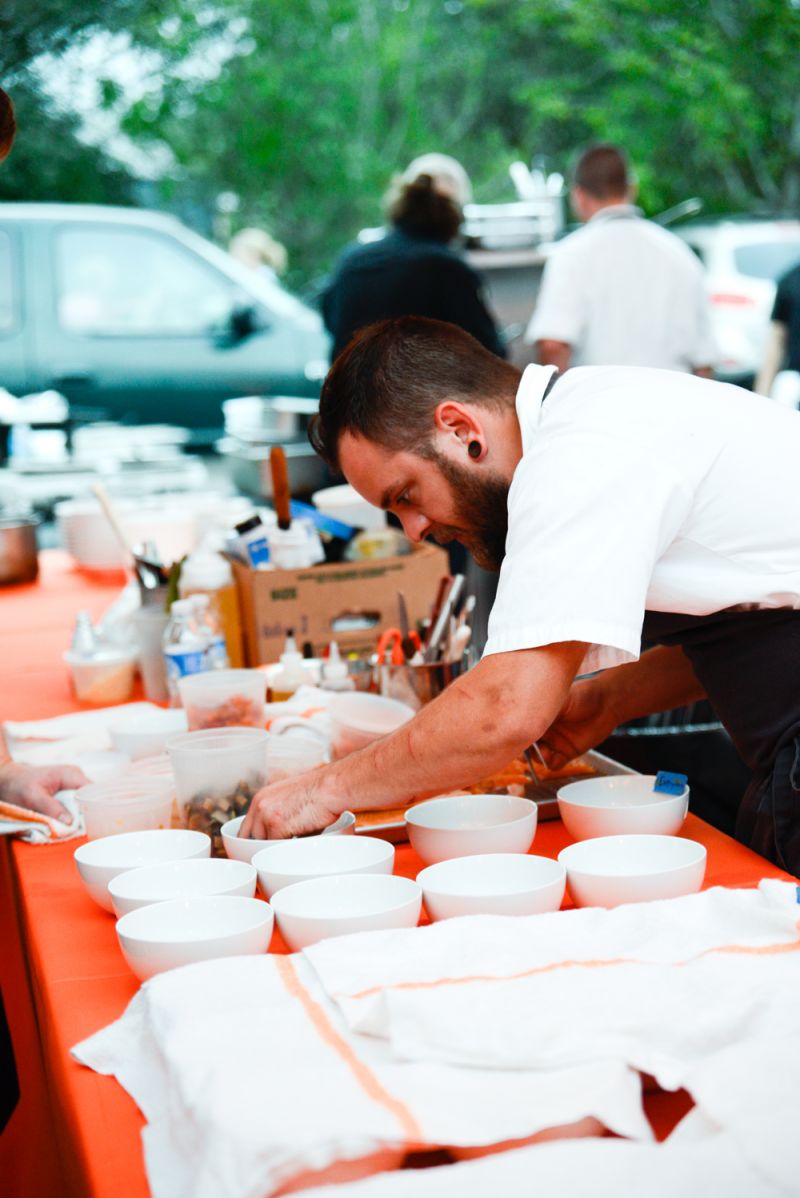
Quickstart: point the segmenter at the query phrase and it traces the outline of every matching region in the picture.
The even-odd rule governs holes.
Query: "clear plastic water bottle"
[[[207,659],[205,670],[227,669],[230,665],[224,631],[212,605],[210,595],[199,593],[192,596],[186,601],[193,605],[193,613],[198,632],[205,636],[207,640]]]
[[[170,707],[182,706],[177,683],[182,676],[203,672],[208,669],[208,659],[209,639],[205,629],[198,626],[194,618],[194,599],[173,601],[168,624],[164,632],[163,646]]]

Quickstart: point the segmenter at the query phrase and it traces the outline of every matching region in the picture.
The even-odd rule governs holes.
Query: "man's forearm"
[[[543,339],[537,342],[537,350],[538,360],[541,365],[552,365],[558,368],[559,373],[563,373],[569,368],[571,360],[571,346],[567,343],[555,340]]]
[[[560,708],[584,651],[584,646],[563,645],[488,657],[418,714],[414,720],[389,737],[320,773],[320,783],[337,809],[367,809],[398,806],[410,800],[476,782],[509,762],[548,727]]]
[[[661,646],[644,652],[638,661],[607,671],[596,680],[598,686],[606,690],[605,700],[611,706],[618,724],[652,713],[668,710],[703,698],[705,693],[695,675],[691,664],[680,647]]]

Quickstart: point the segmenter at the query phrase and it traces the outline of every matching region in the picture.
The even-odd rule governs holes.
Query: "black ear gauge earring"
[[[474,459],[476,459],[480,457],[482,450],[480,442],[476,440],[469,441],[468,450],[469,456]]]

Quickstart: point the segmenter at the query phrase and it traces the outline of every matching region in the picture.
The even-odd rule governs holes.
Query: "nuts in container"
[[[221,834],[222,825],[235,818],[246,813],[254,795],[264,783],[264,775],[254,780],[243,779],[239,781],[234,790],[227,793],[218,789],[208,789],[200,791],[187,801],[183,814],[183,823],[189,829],[206,833],[212,839],[212,856],[226,856]]]
[[[268,735],[263,729],[236,727],[207,731],[194,731],[176,735],[167,744],[175,779],[177,797],[183,824],[191,829],[205,832],[212,837],[214,855],[225,856],[220,830],[222,824],[246,812],[254,794],[264,785],[266,778],[266,753]]]

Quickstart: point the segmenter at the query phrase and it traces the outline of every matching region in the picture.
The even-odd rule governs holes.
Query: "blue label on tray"
[[[688,783],[688,779],[687,775],[681,773],[666,771],[659,771],[656,776],[653,790],[659,793],[679,795],[683,792]]]

